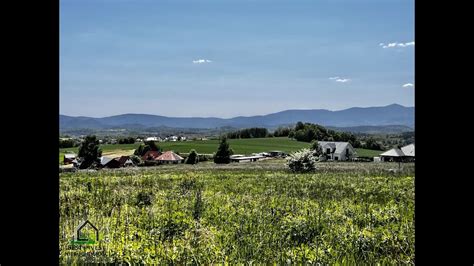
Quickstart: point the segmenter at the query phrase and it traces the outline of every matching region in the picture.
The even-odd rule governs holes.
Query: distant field
[[[237,153],[247,154],[257,152],[262,152],[272,150],[279,150],[287,152],[295,151],[309,146],[309,143],[294,141],[282,136],[281,138],[269,138],[247,139],[237,139],[229,140],[230,147]],[[157,144],[164,150],[172,150],[176,152],[185,153],[189,152],[191,149],[195,149],[199,153],[204,153],[209,154],[215,152],[217,149],[219,142],[218,140],[207,140],[203,141],[168,142],[161,142]],[[135,144],[116,144],[100,145],[103,153],[121,150],[131,150],[135,149],[139,146],[139,142]],[[62,154],[67,151],[71,151],[77,153],[78,147],[74,148],[69,148],[59,149]]]
[[[244,139],[233,139],[229,140],[229,146],[233,149],[235,154],[248,154],[273,150],[279,150],[290,153],[300,149],[309,147],[309,143],[292,140],[285,137],[278,137],[276,138],[266,138]],[[162,142],[157,144],[164,150],[172,150],[175,152],[184,153],[188,153],[191,149],[195,149],[198,153],[207,154],[213,154],[217,149],[219,142],[218,140],[206,140],[204,141],[167,142]],[[100,145],[104,155],[118,155],[132,154],[134,149],[135,149],[141,144],[138,143],[134,144],[116,144]],[[365,156],[369,157],[378,156],[382,151],[378,151],[363,149],[356,149],[358,156]],[[62,162],[63,155],[67,151],[71,151],[77,154],[78,148],[70,148],[60,149],[60,162]]]
[[[356,150],[357,154],[357,156],[362,157],[376,157],[380,155],[380,154],[384,152],[384,151],[373,150],[357,148]]]

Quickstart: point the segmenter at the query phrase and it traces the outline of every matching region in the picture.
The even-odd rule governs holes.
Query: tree
[[[315,170],[316,168],[316,159],[313,155],[313,151],[309,149],[304,149],[290,155],[287,159],[287,165],[291,171],[296,172],[310,172]]]
[[[81,163],[80,168],[83,169],[91,167],[94,163],[98,163],[102,154],[102,152],[99,147],[99,140],[93,135],[88,135],[80,145],[79,147],[78,158],[82,158],[83,162]]]
[[[230,147],[229,149],[229,145],[227,142],[227,137],[223,136],[222,138],[221,136],[221,141],[219,145],[218,149],[214,157],[214,162],[217,164],[226,164],[230,163],[230,157],[233,153],[233,151]]]
[[[75,144],[74,140],[70,139],[67,139],[63,140],[59,139],[59,148],[70,148],[75,146]]]
[[[300,121],[296,123],[295,127],[295,131],[302,130],[303,130],[305,126],[304,126],[303,122]]]
[[[198,156],[197,152],[193,149],[192,149],[189,154],[187,159],[185,163],[188,164],[197,164],[198,162]]]
[[[314,140],[311,144],[310,150],[312,150],[313,154],[313,156],[318,157],[322,155],[323,153],[322,149],[317,140]]]
[[[158,147],[154,141],[148,141],[144,143],[146,144],[142,144],[135,150],[134,155],[141,156],[143,156],[146,152],[151,151],[161,151],[161,149],[159,146]]]

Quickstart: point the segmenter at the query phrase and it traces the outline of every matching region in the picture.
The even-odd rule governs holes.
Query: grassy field
[[[379,155],[385,151],[383,151],[373,150],[357,148],[356,150],[357,154],[357,156],[364,157],[374,157],[381,156]]]
[[[414,164],[403,164],[403,172],[394,174],[386,170],[399,167],[391,163],[318,163],[316,173],[296,174],[287,171],[282,160],[268,160],[260,162],[223,165],[205,163],[194,165],[165,165],[156,167],[107,170],[92,172],[60,173],[60,264],[77,264],[103,262],[110,263],[177,264],[294,264],[414,264]],[[75,228],[87,212],[88,218],[99,230],[99,244],[78,246],[70,243]]]
[[[286,152],[292,152],[309,147],[310,143],[294,141],[286,137],[278,137],[276,138],[239,139],[233,139],[229,140],[229,144],[236,154],[248,154],[273,150],[280,150]],[[195,149],[198,153],[207,154],[213,154],[217,149],[219,141],[217,140],[206,140],[204,141],[167,142],[162,142],[158,144],[163,150],[172,150],[175,152],[184,153],[188,153],[191,149]],[[100,145],[104,155],[119,155],[133,154],[133,150],[137,148],[140,144],[120,144]],[[377,156],[381,151],[376,151],[361,149],[356,149],[359,156]],[[74,148],[59,149],[60,164],[62,162],[63,156],[66,151],[71,151],[77,153],[78,147]]]

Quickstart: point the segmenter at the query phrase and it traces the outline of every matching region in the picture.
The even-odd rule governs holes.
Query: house
[[[414,161],[415,157],[415,153],[414,144],[412,144],[399,148],[394,148],[387,151],[381,154],[380,153],[381,161]]]
[[[100,163],[102,167],[107,168],[119,168],[120,166],[120,164],[118,160],[114,158],[104,156],[100,158]]]
[[[73,162],[76,158],[76,154],[72,153],[68,153],[64,154],[64,156],[63,162],[66,166],[66,164],[70,164],[73,163]]]
[[[120,156],[122,157],[118,158],[118,161],[120,165],[120,167],[126,167],[133,166],[135,165],[131,159],[130,156]]]
[[[146,161],[149,160],[154,160],[162,154],[161,152],[157,151],[148,151],[142,156],[142,160]]]
[[[170,136],[169,138],[168,136],[168,141],[177,141],[178,139],[178,137],[176,136]]]
[[[146,138],[146,141],[158,141],[160,140],[156,137],[150,137]]]
[[[345,161],[350,160],[355,157],[356,153],[355,149],[352,146],[349,142],[336,142],[322,141],[318,141],[318,143],[321,148],[324,155],[328,160],[341,161]]]
[[[155,157],[155,161],[157,161],[161,163],[169,164],[171,163],[176,164],[182,162],[183,162],[184,158],[171,151],[167,151],[165,152],[156,158]]]
[[[402,151],[406,157],[415,157],[415,146],[414,144],[410,144],[401,148]]]

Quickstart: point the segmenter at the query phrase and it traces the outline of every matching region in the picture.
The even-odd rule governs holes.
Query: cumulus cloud
[[[379,47],[380,46],[385,49],[386,48],[393,48],[398,47],[402,48],[410,46],[414,46],[415,44],[415,42],[413,41],[411,42],[399,43],[395,42],[386,44],[384,43],[379,43]]]
[[[402,86],[404,87],[413,87],[415,86],[411,83],[407,83]]]
[[[340,78],[337,76],[336,77],[332,77],[328,78],[331,80],[335,80]]]
[[[213,62],[211,60],[205,59],[199,59],[197,60],[193,60],[194,65],[195,64],[200,64]]]

